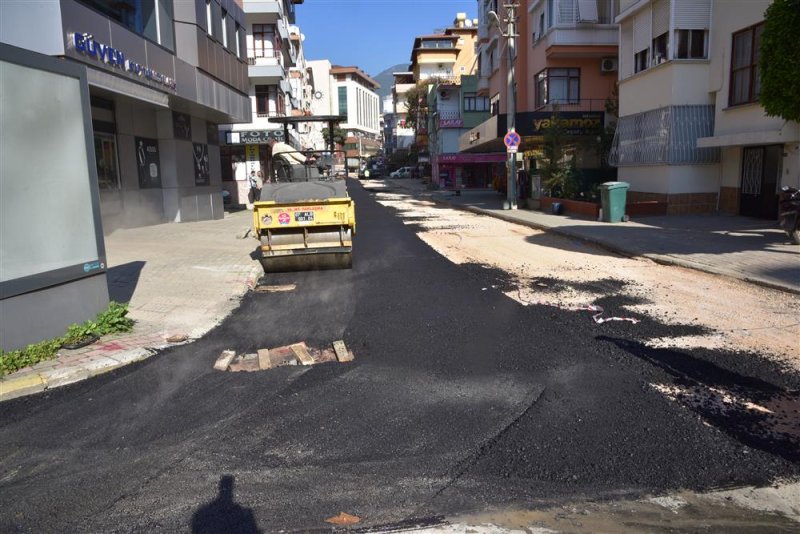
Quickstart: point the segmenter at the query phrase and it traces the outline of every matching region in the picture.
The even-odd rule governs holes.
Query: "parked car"
[[[390,174],[390,178],[406,178],[411,177],[412,167],[406,166],[398,169]]]

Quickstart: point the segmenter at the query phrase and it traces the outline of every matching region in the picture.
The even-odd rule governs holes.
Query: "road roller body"
[[[352,264],[352,237],[355,232],[355,205],[347,192],[345,180],[316,176],[301,176],[313,174],[306,169],[291,169],[292,177],[277,178],[279,183],[267,183],[263,185],[260,200],[254,203],[253,213],[255,236],[260,240],[261,262],[266,273],[277,272],[350,268]]]
[[[260,240],[261,262],[266,273],[293,271],[348,268],[352,266],[352,238],[355,233],[355,206],[347,191],[345,179],[338,177],[334,171],[333,158],[337,153],[344,159],[345,151],[335,149],[334,133],[336,125],[347,120],[347,116],[303,116],[270,118],[269,121],[283,124],[283,134],[280,138],[287,141],[291,138],[289,126],[312,122],[328,124],[327,151],[299,151],[275,139],[271,145],[269,180],[263,184],[258,201],[253,204],[254,234]]]

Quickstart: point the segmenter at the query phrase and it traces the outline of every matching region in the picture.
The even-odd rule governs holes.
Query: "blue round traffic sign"
[[[506,147],[517,147],[520,145],[521,139],[519,135],[514,131],[509,131],[504,137],[503,141]]]

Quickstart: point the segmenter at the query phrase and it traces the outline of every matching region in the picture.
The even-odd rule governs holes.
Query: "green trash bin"
[[[601,196],[602,218],[602,222],[622,222],[625,214],[627,191],[630,185],[625,182],[606,182],[599,185]]]

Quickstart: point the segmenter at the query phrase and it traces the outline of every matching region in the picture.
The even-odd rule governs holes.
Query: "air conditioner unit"
[[[618,69],[618,58],[603,58],[601,61],[601,72],[616,72]]]

